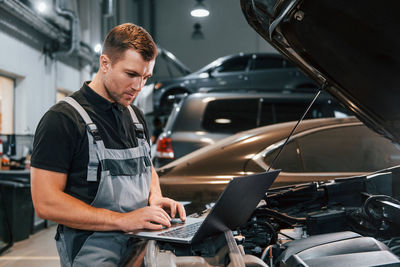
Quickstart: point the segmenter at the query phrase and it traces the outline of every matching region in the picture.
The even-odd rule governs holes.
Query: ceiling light
[[[191,16],[196,17],[205,17],[209,16],[209,11],[206,7],[202,2],[202,0],[197,0],[197,2],[191,12]]]
[[[46,11],[47,7],[47,6],[44,2],[40,2],[37,7],[37,8],[40,13],[44,13]]]
[[[96,44],[94,47],[95,54],[96,53],[100,53],[102,49],[102,45],[100,44]]]

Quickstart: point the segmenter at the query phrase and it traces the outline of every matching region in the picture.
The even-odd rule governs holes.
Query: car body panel
[[[257,156],[262,154],[272,146],[275,152],[281,146],[296,122],[289,122],[270,125],[239,133],[219,141],[213,145],[202,148],[158,169],[161,187],[166,196],[173,197],[180,200],[190,200],[205,203],[216,200],[212,197],[217,197],[231,178],[265,171],[270,166],[264,166],[257,163]],[[350,117],[341,119],[333,118],[306,120],[301,123],[293,136],[292,140],[330,129],[340,130],[346,127],[352,128],[359,127],[367,133],[385,142],[390,146],[390,142],[369,130],[355,118]],[[272,186],[275,187],[315,181],[324,181],[339,177],[346,177],[360,175],[366,171],[360,171],[296,172],[286,171],[284,168]],[[400,164],[400,153],[394,148],[399,154],[393,161]]]
[[[174,158],[166,158],[158,154],[155,156],[154,161],[156,167],[160,167],[189,153],[195,150],[215,142],[240,131],[274,123],[293,120],[299,118],[301,113],[305,111],[306,107],[312,100],[316,92],[288,93],[284,91],[280,92],[268,93],[264,91],[242,93],[239,88],[237,93],[195,93],[184,98],[173,110],[163,132],[160,136],[158,142],[164,138],[170,138],[174,154]],[[335,102],[332,102],[330,97],[322,94],[311,109],[307,118],[334,117],[336,112],[344,112],[346,111]],[[231,120],[229,123],[221,124],[214,123],[219,119]]]

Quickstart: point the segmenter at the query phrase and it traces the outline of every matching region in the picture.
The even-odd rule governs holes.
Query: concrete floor
[[[59,259],[54,238],[56,227],[55,225],[42,230],[32,235],[27,239],[16,243],[7,251],[0,256],[0,267],[23,267],[27,266],[32,267],[60,267]]]

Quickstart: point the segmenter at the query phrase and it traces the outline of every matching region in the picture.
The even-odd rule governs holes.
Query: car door
[[[229,58],[224,61],[218,66],[215,67],[208,72],[208,77],[201,79],[197,79],[196,84],[196,88],[214,88],[218,89],[235,88],[248,88],[250,85],[247,74],[248,74],[249,61],[250,57],[249,55],[240,55],[233,57]]]
[[[286,82],[290,75],[283,67],[283,59],[278,55],[264,55],[252,54],[249,72],[248,76],[252,88],[275,89],[280,89],[284,88]]]
[[[252,57],[248,76],[252,87],[253,88],[273,89],[277,90],[298,88],[313,87],[313,82],[303,74],[301,73],[299,69],[292,66],[285,60],[278,55],[269,54],[265,55],[254,54]]]

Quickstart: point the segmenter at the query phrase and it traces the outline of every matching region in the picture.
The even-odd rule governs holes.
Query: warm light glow
[[[200,138],[200,141],[203,143],[213,144],[214,142],[214,140],[210,138],[208,138],[202,137],[204,138]]]
[[[47,7],[47,5],[43,2],[41,2],[39,3],[37,8],[40,13],[44,13],[46,11]]]
[[[255,141],[259,139],[261,137],[254,136],[256,137],[252,137],[242,142],[245,143],[250,143]]]
[[[203,103],[207,103],[211,101],[214,101],[215,99],[215,97],[207,97],[202,100]]]
[[[100,53],[102,49],[102,45],[101,44],[97,44],[94,46],[94,50],[96,53]]]
[[[255,172],[240,172],[241,175],[250,175],[255,174]]]
[[[229,119],[223,118],[219,118],[215,120],[216,123],[223,124],[227,124],[231,123],[231,120]]]
[[[191,16],[196,17],[205,17],[209,16],[209,12],[210,13],[208,10],[201,8],[197,9],[195,9],[191,11]]]

